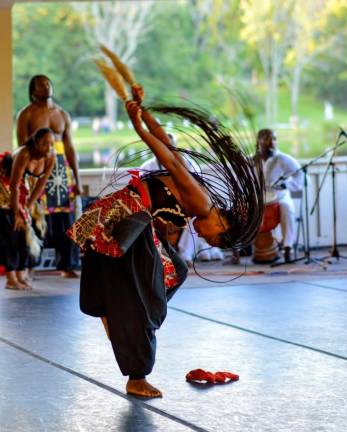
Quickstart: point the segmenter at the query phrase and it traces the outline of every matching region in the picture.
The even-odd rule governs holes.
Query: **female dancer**
[[[28,254],[28,249],[35,254],[37,250],[37,241],[32,230],[30,212],[41,193],[54,165],[54,155],[52,151],[54,140],[54,133],[49,129],[40,129],[21,147],[12,154],[8,153],[0,155],[0,241],[3,252],[3,259],[7,278],[6,289],[31,289],[30,285],[26,279],[24,270],[27,264]],[[27,183],[28,176],[36,178],[36,182],[29,197],[29,189]]]
[[[170,223],[181,227],[192,217],[195,230],[212,245],[224,248],[249,244],[256,234],[262,219],[263,193],[263,183],[250,159],[243,155],[230,136],[219,129],[204,113],[190,109],[159,107],[157,111],[174,114],[188,119],[202,130],[202,136],[213,152],[208,157],[192,151],[188,154],[208,164],[214,174],[206,177],[189,171],[181,154],[184,150],[173,148],[167,135],[149,111],[142,107],[143,91],[140,85],[132,87],[133,100],[126,102],[126,108],[135,130],[166,170],[147,174],[141,178],[135,174],[129,185],[94,202],[67,233],[85,252],[82,265],[80,305],[84,313],[101,318],[112,344],[116,359],[123,375],[130,376],[126,387],[127,393],[143,397],[161,397],[162,393],[146,380],[154,365],[156,344],[155,331],[162,323],[166,314],[167,302],[185,279],[187,270],[183,262],[154,228],[152,223],[159,219],[163,223]]]

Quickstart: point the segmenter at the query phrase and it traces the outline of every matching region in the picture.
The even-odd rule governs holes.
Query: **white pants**
[[[295,221],[296,217],[295,212],[295,206],[292,198],[288,194],[281,198],[279,202],[280,206],[280,223],[283,243],[283,247],[288,247],[292,248],[294,244],[296,232],[295,234]]]

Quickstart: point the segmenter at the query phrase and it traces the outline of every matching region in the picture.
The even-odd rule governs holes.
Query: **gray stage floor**
[[[347,431],[347,263],[342,262],[324,271],[318,266],[281,268],[273,271],[252,267],[247,276],[230,283],[219,284],[205,281],[192,275],[170,303],[168,317],[158,333],[158,355],[151,382],[163,391],[164,398],[144,401],[125,395],[124,388],[126,380],[118,371],[111,349],[99,321],[80,313],[78,307],[78,281],[68,282],[56,276],[40,274],[36,282],[36,289],[31,293],[14,292],[2,289],[4,279],[0,280],[0,432],[48,432],[115,431],[119,432],[190,431],[245,432],[249,431],[342,432]],[[196,367],[212,371],[229,370],[240,375],[239,382],[213,386],[193,385],[185,382],[185,374]],[[199,267],[205,276],[220,280],[233,278],[239,270],[229,266],[206,264]]]

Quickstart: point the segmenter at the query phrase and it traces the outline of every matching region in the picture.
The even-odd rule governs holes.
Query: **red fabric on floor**
[[[232,372],[218,372],[214,373],[200,369],[196,369],[187,373],[186,378],[187,381],[205,381],[211,383],[223,383],[227,381],[235,381],[239,380],[239,375],[231,373]]]

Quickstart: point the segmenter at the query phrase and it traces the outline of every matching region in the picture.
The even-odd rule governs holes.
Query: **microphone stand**
[[[326,176],[329,170],[331,174],[332,190],[332,200],[333,222],[333,241],[329,255],[319,258],[322,260],[327,260],[331,258],[336,258],[337,262],[340,258],[347,259],[347,257],[340,254],[337,247],[337,221],[336,198],[336,165],[333,159],[335,155],[335,150],[331,156],[328,162],[326,170],[322,178],[321,184],[320,184],[317,192],[317,196],[314,204],[311,210],[311,214],[312,214],[318,202],[321,190],[326,179]],[[332,261],[327,261],[328,264],[332,264]]]
[[[304,209],[305,217],[305,224],[306,226],[304,232],[304,256],[287,262],[283,262],[271,264],[271,267],[276,267],[282,265],[289,264],[297,262],[304,260],[304,264],[314,263],[318,264],[326,270],[326,265],[320,261],[325,258],[317,259],[319,258],[312,258],[310,255],[310,247],[309,224],[308,195],[308,190],[307,171],[308,167],[327,154],[332,150],[334,155],[337,149],[337,148],[346,143],[346,139],[340,140],[341,136],[347,138],[346,132],[342,129],[341,129],[334,147],[328,149],[321,154],[304,165],[288,175],[279,177],[272,185],[273,187],[281,181],[283,181],[301,171],[303,171],[304,175],[304,193],[305,205]],[[336,248],[335,254],[339,254]],[[334,190],[335,192],[335,184],[333,184]],[[335,180],[335,172],[334,174],[334,182]],[[312,215],[314,209],[311,212]],[[336,217],[336,211],[335,213],[335,219]]]
[[[307,168],[314,162],[312,161],[299,168],[296,172],[302,170],[304,174],[304,204],[305,202],[304,210],[305,218],[304,243],[304,254],[302,257],[296,258],[287,262],[285,261],[271,264],[270,267],[277,267],[283,265],[295,263],[300,261],[304,261],[304,264],[308,264],[313,263],[317,264],[326,270],[326,265],[316,258],[312,258],[310,252],[310,241],[309,220],[308,197],[308,179]]]

